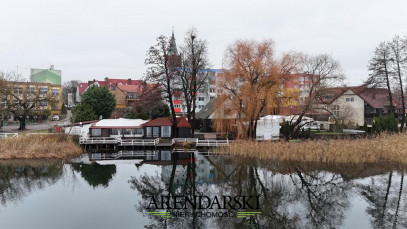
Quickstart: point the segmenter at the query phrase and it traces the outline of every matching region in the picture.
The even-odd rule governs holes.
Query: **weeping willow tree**
[[[279,85],[283,84],[285,79],[296,69],[297,55],[293,54],[286,54],[281,57],[276,57],[274,46],[274,42],[267,40],[262,42],[252,41],[238,41],[227,48],[224,60],[225,66],[227,70],[217,79],[219,88],[218,95],[217,104],[215,105],[214,124],[216,131],[224,133],[233,133],[239,138],[248,139],[252,139],[256,138],[256,134],[257,122],[262,114],[271,113],[278,100],[280,88]]]

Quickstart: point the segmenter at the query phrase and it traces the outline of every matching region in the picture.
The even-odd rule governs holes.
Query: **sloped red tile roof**
[[[124,85],[138,85],[142,83],[142,81],[140,80],[130,80],[130,81],[129,83],[129,79],[112,79],[108,78],[107,81],[108,85],[114,84],[115,85],[116,85],[120,83]],[[104,81],[102,82],[107,82],[105,81]]]
[[[389,95],[387,89],[383,88],[377,88],[357,87],[350,87],[351,90],[360,97],[373,108],[383,108],[387,106],[390,106],[390,103],[388,95]],[[396,101],[394,94],[393,97],[393,105],[398,108],[401,108],[401,105]]]
[[[123,91],[128,92],[136,92],[141,93],[142,91],[141,85],[117,85],[118,88]]]
[[[177,118],[178,125],[176,126],[179,128],[191,128],[191,126],[185,118]]]
[[[88,86],[88,83],[79,83],[78,88],[80,96],[81,95],[84,93]]]
[[[144,124],[144,126],[172,126],[172,118],[168,117],[160,117],[162,118],[157,118],[150,121]],[[176,126],[179,128],[191,128],[191,126],[188,122],[184,117],[178,117],[177,120],[178,125]]]

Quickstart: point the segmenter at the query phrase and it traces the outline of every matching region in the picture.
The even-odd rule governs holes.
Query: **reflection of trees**
[[[376,228],[390,227],[401,228],[407,228],[406,219],[406,205],[403,200],[405,194],[403,190],[404,175],[396,176],[391,172],[378,180],[377,177],[372,177],[372,184],[358,184],[356,178],[364,177],[391,171],[394,167],[378,167],[370,165],[341,165],[294,163],[284,163],[272,161],[223,156],[204,158],[209,162],[214,175],[212,184],[198,184],[194,176],[200,167],[193,160],[185,167],[180,166],[173,157],[172,166],[164,171],[168,174],[168,179],[162,179],[162,174],[149,175],[145,174],[137,178],[132,177],[130,181],[132,188],[137,190],[142,194],[143,198],[138,207],[139,212],[145,212],[151,196],[172,195],[194,195],[220,196],[225,195],[236,196],[240,195],[251,196],[260,195],[260,202],[261,214],[244,218],[182,218],[172,217],[168,219],[149,215],[154,222],[152,226],[157,227],[193,228],[202,227],[233,228],[336,228],[341,227],[350,204],[349,197],[355,186],[366,199],[369,204],[368,212],[376,222],[372,222],[372,226]],[[180,168],[183,168],[182,183],[178,177]],[[227,210],[232,212],[237,210]]]
[[[379,176],[371,177],[369,183],[363,183],[356,186],[369,205],[366,211],[371,217],[371,224],[373,228],[407,228],[407,206],[404,201],[402,201],[404,178],[404,172],[399,176],[393,174],[393,172],[389,172],[388,176]]]
[[[90,165],[84,164],[72,164],[72,167],[75,171],[80,172],[81,176],[87,181],[90,186],[96,187],[100,186],[107,187],[110,181],[116,173],[116,166],[114,165],[100,165],[96,163],[94,163]]]
[[[348,194],[352,186],[351,182],[345,182],[341,175],[327,172],[317,172],[319,171],[309,172],[305,171],[299,166],[295,168],[295,172],[290,174],[291,179],[296,191],[295,192],[299,199],[300,203],[302,203],[306,210],[303,220],[307,222],[303,227],[322,228],[335,228],[341,225],[345,215],[345,211],[349,206]]]
[[[150,216],[153,222],[148,228],[200,228],[204,227],[206,223],[204,218],[194,216],[186,217],[177,217],[163,218],[159,216],[155,216],[146,213],[147,209],[149,205],[151,196],[156,197],[157,205],[162,205],[160,197],[163,196],[187,196],[192,199],[194,195],[204,195],[211,196],[210,190],[206,189],[206,185],[197,186],[195,178],[196,176],[196,163],[194,159],[195,153],[188,153],[190,158],[185,170],[185,181],[184,179],[181,186],[175,185],[176,173],[177,170],[184,171],[183,165],[178,165],[177,160],[181,154],[185,155],[187,153],[175,153],[174,151],[172,158],[172,165],[166,165],[171,167],[171,174],[169,180],[162,180],[162,174],[157,174],[154,175],[144,174],[137,178],[133,176],[129,182],[131,184],[131,188],[139,191],[142,197],[142,199],[136,209],[141,212],[146,216]],[[173,212],[173,210],[169,208],[168,212]]]
[[[0,192],[1,204],[6,205],[10,201],[15,201],[22,200],[23,198],[31,193],[44,188],[57,182],[62,176],[62,163],[60,162],[51,163],[47,162],[43,162],[39,163],[32,163],[0,164]]]

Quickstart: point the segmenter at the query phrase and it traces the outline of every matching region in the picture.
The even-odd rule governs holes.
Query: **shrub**
[[[398,133],[398,123],[396,119],[393,115],[382,115],[378,117],[375,117],[373,120],[372,131],[375,133],[380,133],[384,131],[391,133]]]
[[[88,104],[82,102],[73,108],[72,113],[72,119],[71,121],[75,123],[76,122],[88,121],[92,120],[96,120],[98,117],[95,113],[92,107]]]

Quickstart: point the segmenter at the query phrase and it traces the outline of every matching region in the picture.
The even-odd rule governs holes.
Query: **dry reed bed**
[[[228,148],[221,148],[216,151],[220,153],[229,153],[233,155],[259,158],[260,159],[273,159],[283,161],[311,162],[334,163],[399,163],[407,165],[407,135],[403,134],[392,135],[386,134],[369,139],[358,139],[306,141],[298,143],[291,143],[282,141],[278,142],[264,142],[238,141],[231,143]]]
[[[8,139],[0,141],[0,159],[19,159],[52,158],[56,158],[61,159],[78,156],[82,154],[82,149],[76,144],[74,142],[71,136],[66,135],[62,134],[51,134],[49,135],[30,135],[20,136],[16,139]]]

